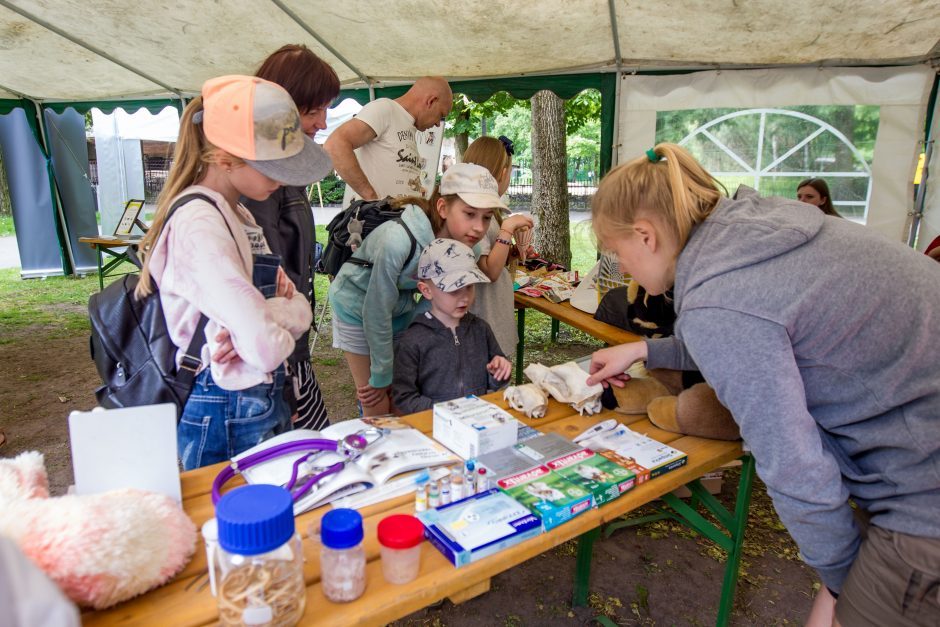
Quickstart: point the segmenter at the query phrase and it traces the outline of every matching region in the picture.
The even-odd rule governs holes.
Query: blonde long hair
[[[464,153],[462,159],[464,163],[470,163],[478,165],[487,169],[498,183],[507,168],[511,168],[512,158],[507,151],[505,146],[499,139],[487,136],[482,136],[473,141]],[[499,209],[493,213],[498,223],[502,224],[502,213]]]
[[[141,240],[139,253],[142,261],[142,271],[134,295],[140,300],[153,292],[150,275],[149,260],[154,247],[163,230],[168,212],[173,200],[186,188],[196,183],[204,178],[208,165],[217,162],[222,151],[214,146],[206,139],[201,123],[194,122],[193,117],[204,109],[201,96],[193,99],[185,108],[180,121],[180,129],[175,148],[173,164],[164,186],[157,200],[157,208],[154,219],[147,233]],[[243,162],[236,157],[225,153],[235,166],[239,165]]]
[[[707,218],[721,199],[728,194],[725,188],[684,149],[676,144],[660,143],[652,151],[658,158],[655,162],[644,156],[616,167],[603,178],[592,201],[592,226],[595,236],[601,241],[628,231],[639,217],[651,218],[667,230],[680,252],[687,241],[693,227]]]

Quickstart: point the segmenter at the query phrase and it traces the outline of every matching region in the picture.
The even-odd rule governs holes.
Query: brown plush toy
[[[740,440],[740,431],[731,414],[719,401],[713,390],[705,383],[695,383],[695,379],[683,383],[683,372],[668,370],[647,371],[642,366],[635,365],[629,372],[632,378],[621,388],[613,388],[613,395],[617,403],[616,411],[627,414],[647,414],[654,425],[667,431],[702,437],[725,440]],[[627,287],[609,291],[601,303],[594,318],[651,338],[672,335],[675,316],[669,295],[650,296],[636,281],[631,280]]]

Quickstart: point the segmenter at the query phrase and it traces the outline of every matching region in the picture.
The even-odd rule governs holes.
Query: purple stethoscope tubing
[[[337,462],[318,474],[313,475],[295,491],[293,489],[297,479],[300,465],[308,460],[312,455],[327,451],[332,452],[338,452],[341,442],[327,439],[304,439],[275,446],[258,452],[237,461],[233,461],[219,472],[213,481],[212,490],[212,501],[215,506],[221,497],[221,487],[240,471],[287,454],[309,451],[308,455],[302,456],[294,462],[290,480],[285,487],[292,492],[292,497],[295,499],[307,492],[310,488],[324,477],[340,471],[346,465],[344,461]]]

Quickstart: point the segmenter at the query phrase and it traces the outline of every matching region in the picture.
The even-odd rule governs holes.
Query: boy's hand
[[[367,384],[356,389],[358,399],[364,407],[373,407],[384,401],[389,397],[390,387],[379,388],[375,388]]]
[[[288,276],[280,265],[277,272],[277,279],[276,296],[290,299],[294,296],[295,288],[293,281]]]
[[[496,380],[501,381],[508,380],[510,376],[512,368],[511,362],[503,356],[495,356],[486,366],[487,370]]]

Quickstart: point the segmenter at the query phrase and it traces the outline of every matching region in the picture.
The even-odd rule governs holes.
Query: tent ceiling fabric
[[[82,101],[134,97],[170,97],[197,94],[203,81],[215,75],[252,72],[264,57],[284,43],[304,43],[333,65],[346,88],[364,87],[363,76],[379,85],[407,82],[426,74],[441,74],[454,80],[606,69],[616,66],[608,0],[479,0],[462,4],[446,0],[343,0],[154,0],[144,3],[125,0],[0,0],[0,98],[15,98],[22,94],[37,100]],[[704,0],[661,0],[657,3],[614,1],[619,43],[625,69],[697,68],[742,65],[847,64],[927,61],[940,55],[940,0],[760,1],[743,2]],[[338,53],[343,62],[318,41],[317,37]]]

